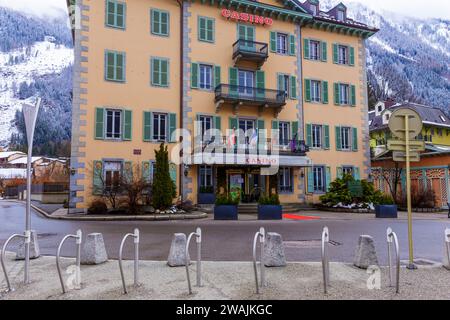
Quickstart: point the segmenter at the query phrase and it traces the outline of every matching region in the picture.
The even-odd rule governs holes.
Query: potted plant
[[[212,186],[202,186],[201,188],[200,186],[198,197],[198,203],[201,204],[214,204],[216,199],[216,197],[214,193],[214,187]]]
[[[216,197],[214,211],[214,220],[238,220],[238,209],[239,197],[233,197],[230,195],[223,194]]]
[[[282,220],[282,207],[280,204],[278,193],[270,196],[260,196],[258,203],[258,220]]]
[[[376,218],[391,218],[395,219],[398,218],[398,208],[397,206],[391,197],[387,195],[382,195],[378,200],[376,205],[375,206],[375,210]]]

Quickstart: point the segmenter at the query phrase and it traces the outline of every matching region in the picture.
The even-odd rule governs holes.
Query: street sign
[[[406,140],[405,117],[408,117],[409,121],[409,140],[414,139],[417,135],[421,133],[423,125],[420,115],[415,111],[411,109],[407,108],[403,108],[395,110],[390,117],[389,124],[389,128],[393,134],[395,136],[401,140]]]
[[[393,160],[396,162],[405,162],[406,160],[406,153],[404,152],[398,151],[394,151],[393,154]],[[420,162],[420,157],[419,153],[415,152],[410,152],[410,162]]]
[[[406,145],[405,141],[401,140],[389,140],[387,145],[388,149],[388,150],[395,151],[406,152]],[[419,141],[413,140],[409,142],[410,150],[412,152],[418,152],[425,151],[425,142],[423,141]]]

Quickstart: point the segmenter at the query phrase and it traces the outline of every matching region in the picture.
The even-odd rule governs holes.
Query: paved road
[[[398,234],[402,259],[408,259],[407,238],[407,226],[405,220],[379,220],[362,218],[350,219],[333,218],[310,221],[272,221],[268,222],[252,221],[240,221],[218,222],[210,219],[190,221],[131,222],[95,222],[48,220],[33,212],[32,228],[38,231],[41,253],[54,256],[57,244],[65,234],[74,232],[79,228],[86,234],[94,232],[103,232],[109,257],[117,258],[119,245],[123,235],[138,226],[141,232],[141,258],[149,260],[166,260],[173,232],[188,233],[194,231],[196,226],[201,226],[204,235],[203,250],[203,260],[216,261],[251,261],[251,245],[254,234],[263,225],[267,231],[280,233],[285,241],[303,241],[295,245],[286,247],[286,254],[288,261],[320,261],[320,250],[315,240],[320,240],[322,228],[326,225],[330,228],[331,240],[339,243],[330,250],[331,261],[351,262],[359,234],[369,234],[375,238],[377,251],[381,263],[385,264],[387,252],[385,239],[386,228],[391,226]],[[443,233],[446,227],[450,227],[450,220],[423,220],[414,220],[414,236],[416,257],[439,261],[443,259]],[[23,232],[25,206],[17,203],[0,201],[0,245],[12,234]],[[71,256],[74,252],[74,246],[68,244],[64,254]],[[132,258],[132,243],[127,246],[126,258]]]

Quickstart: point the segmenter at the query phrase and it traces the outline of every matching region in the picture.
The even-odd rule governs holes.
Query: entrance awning
[[[245,154],[223,153],[210,154],[198,153],[186,159],[189,165],[233,165],[256,166],[260,167],[263,166],[277,166],[300,167],[308,167],[312,166],[312,161],[309,157],[303,156],[270,155]]]

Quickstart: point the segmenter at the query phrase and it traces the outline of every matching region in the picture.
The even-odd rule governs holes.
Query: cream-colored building
[[[352,172],[356,178],[366,179],[370,169],[365,42],[377,30],[348,18],[346,8],[342,3],[328,12],[321,11],[319,1],[231,0],[212,1],[140,0],[77,0],[79,28],[74,30],[75,48],[71,193],[72,205],[84,210],[93,199],[99,174],[106,183],[113,183],[115,177],[139,163],[146,178],[152,180],[155,149],[163,142],[167,143],[170,151],[179,147],[177,129],[188,130],[181,134],[184,140],[183,163],[172,159],[171,175],[181,196],[196,203],[211,203],[215,194],[241,190],[243,201],[255,201],[260,194],[277,191],[283,203],[301,203],[316,202],[332,180],[345,172]],[[270,176],[265,175],[269,166],[280,167]],[[215,147],[214,163],[208,157],[208,151]],[[210,129],[221,130],[211,136]],[[305,145],[311,150],[305,153]]]

